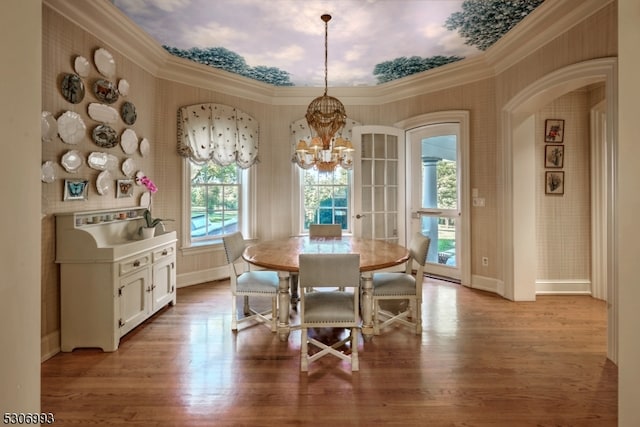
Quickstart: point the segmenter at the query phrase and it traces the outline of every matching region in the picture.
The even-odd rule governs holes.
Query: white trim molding
[[[536,280],[536,295],[591,295],[591,280],[587,279],[580,280]]]

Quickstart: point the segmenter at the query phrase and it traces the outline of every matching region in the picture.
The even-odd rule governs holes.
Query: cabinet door
[[[176,285],[175,257],[168,257],[154,264],[153,271],[152,298],[152,311],[155,312],[164,306],[169,303],[175,303]]]
[[[147,318],[150,308],[149,296],[151,291],[150,276],[150,268],[144,268],[120,279],[120,285],[118,289],[119,305],[119,318],[120,336],[125,334],[141,323]]]

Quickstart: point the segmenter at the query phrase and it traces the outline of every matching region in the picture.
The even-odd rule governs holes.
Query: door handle
[[[443,213],[440,211],[430,211],[422,210],[418,210],[414,213],[420,215],[439,215]]]
[[[360,219],[366,216],[365,214],[358,214],[354,217],[357,219]]]

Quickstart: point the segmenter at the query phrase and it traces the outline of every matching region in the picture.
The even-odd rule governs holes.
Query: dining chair
[[[360,281],[360,254],[299,254],[300,318],[301,340],[301,371],[306,372],[309,368],[309,364],[326,355],[332,355],[350,363],[352,371],[359,371],[358,348],[358,331],[360,326],[359,307]],[[350,331],[347,336],[334,343],[324,343],[309,336],[309,328],[345,328]],[[309,344],[320,350],[313,354],[309,354]],[[344,291],[337,288],[345,288]],[[349,342],[349,348],[345,348]]]
[[[410,257],[405,264],[405,272],[379,272],[372,275],[373,290],[372,295],[373,305],[373,318],[374,334],[379,335],[382,328],[396,322],[415,328],[415,334],[422,334],[422,286],[425,264],[430,242],[430,238],[417,231],[413,236],[409,245]],[[380,302],[384,300],[408,300],[407,309],[396,313],[381,308]],[[412,274],[414,260],[418,265],[416,273]]]
[[[339,224],[309,224],[309,237],[342,237],[342,226]]]
[[[229,268],[232,298],[232,331],[238,331],[238,323],[254,320],[269,326],[272,332],[276,332],[278,291],[279,279],[277,272],[264,270],[250,271],[247,263],[243,261],[238,263],[246,246],[246,244],[240,231],[223,237],[224,247]],[[257,311],[250,306],[249,297],[271,297],[271,309],[266,311]],[[237,309],[237,298],[240,296],[244,297],[244,317],[239,316]]]

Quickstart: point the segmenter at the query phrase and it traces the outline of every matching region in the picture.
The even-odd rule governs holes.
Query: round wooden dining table
[[[295,289],[290,290],[290,278],[292,273],[297,273],[299,269],[297,257],[301,254],[343,253],[355,253],[360,254],[360,270],[362,274],[361,295],[362,333],[366,340],[373,336],[373,316],[372,285],[371,276],[372,272],[405,263],[409,258],[409,251],[403,246],[382,240],[366,239],[348,236],[338,237],[320,237],[298,236],[283,239],[269,240],[250,245],[244,250],[243,259],[249,263],[267,269],[278,271],[280,279],[278,303],[278,332],[281,340],[287,340],[291,329],[289,322],[289,312],[293,292],[295,301]]]

